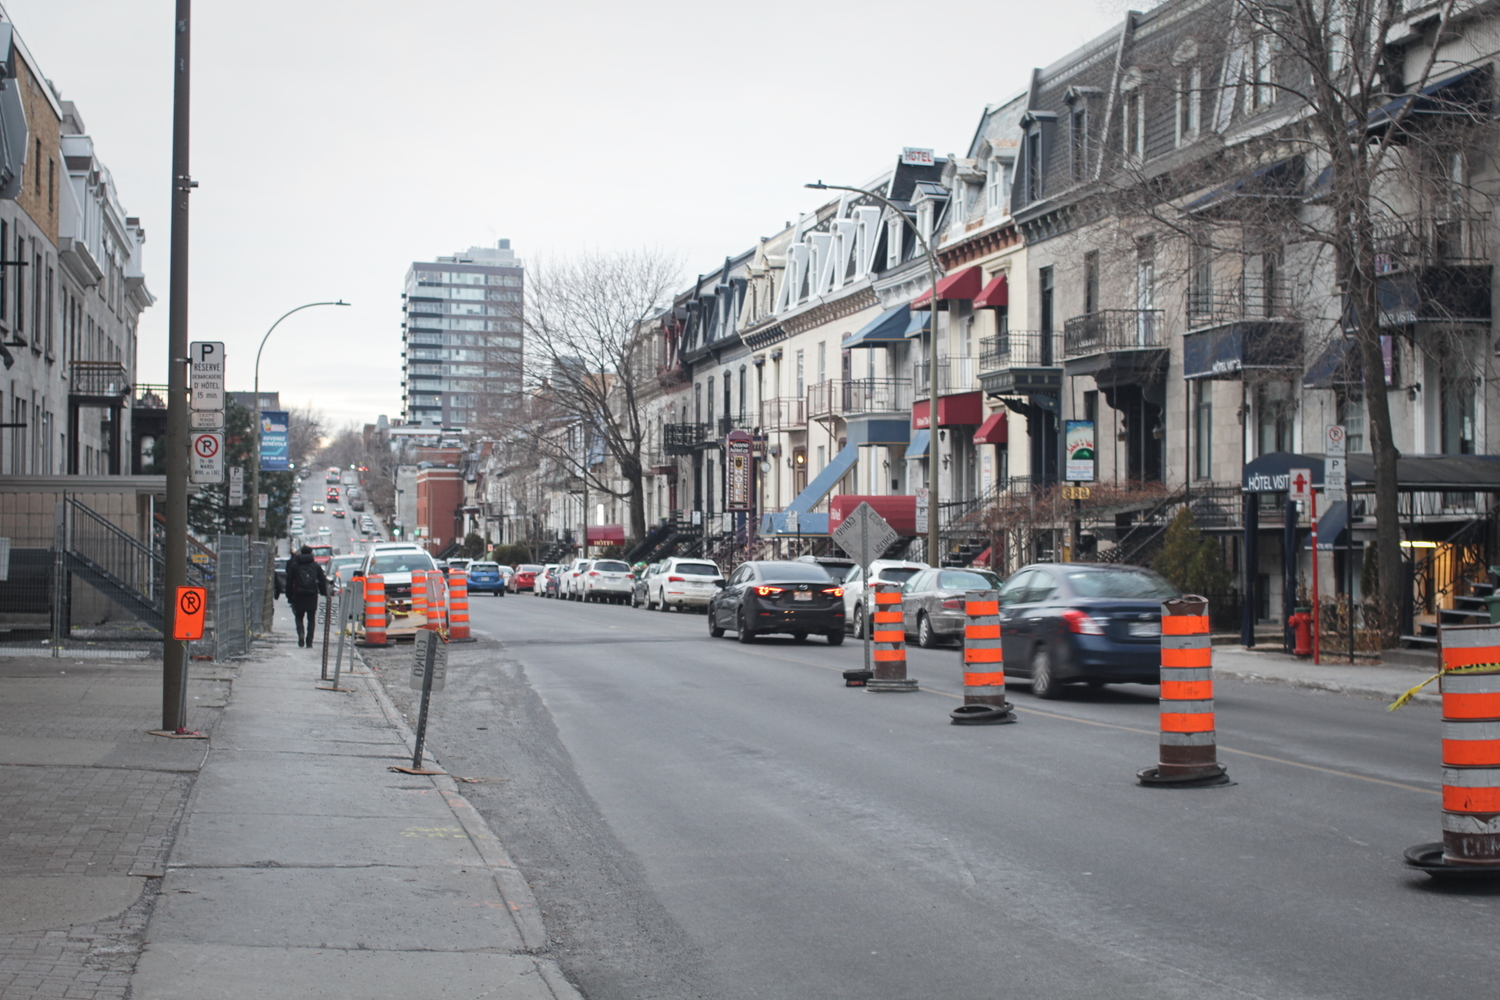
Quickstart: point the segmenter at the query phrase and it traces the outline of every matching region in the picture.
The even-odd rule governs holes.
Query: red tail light
[[[596,577],[600,574],[596,571],[591,571],[587,574],[591,577]]]
[[[843,588],[839,587],[835,587],[833,588],[827,588],[822,591],[823,594],[833,597],[842,597],[844,593]]]
[[[634,573],[626,573],[626,579],[631,580],[635,579]]]
[[[670,576],[667,578],[667,582],[685,582],[685,578],[680,576]]]
[[[763,597],[781,593],[785,590],[783,588],[772,586],[758,586],[756,589],[757,594]]]
[[[1077,634],[1096,635],[1105,635],[1103,622],[1078,609],[1069,609],[1064,611],[1062,616],[1067,623],[1069,631]]]

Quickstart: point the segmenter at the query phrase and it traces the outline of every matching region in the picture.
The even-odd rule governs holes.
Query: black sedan
[[[741,643],[753,642],[758,635],[775,633],[790,634],[796,641],[804,641],[811,633],[824,635],[830,645],[841,645],[844,639],[845,614],[842,588],[825,569],[814,562],[754,561],[741,564],[709,601],[707,613],[710,634],[716,638],[723,636],[726,630],[735,630]]]
[[[1083,682],[1095,686],[1107,683],[1160,683],[1160,603],[1178,597],[1179,591],[1159,575],[1143,568],[1102,564],[1033,564],[1012,575],[1000,592],[1002,642],[1006,673],[1031,678],[1033,693],[1042,698],[1058,698],[1062,684]]]

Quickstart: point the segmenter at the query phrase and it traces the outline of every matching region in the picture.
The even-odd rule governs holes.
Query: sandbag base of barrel
[[[1500,879],[1500,863],[1467,863],[1448,860],[1445,856],[1445,845],[1441,841],[1414,846],[1403,853],[1404,862],[1410,868],[1424,873],[1437,880],[1450,881],[1479,881]]]
[[[1226,787],[1236,784],[1228,777],[1226,768],[1221,764],[1213,764],[1192,773],[1171,775],[1161,775],[1159,767],[1153,767],[1137,772],[1136,776],[1142,785],[1153,787],[1180,788]]]

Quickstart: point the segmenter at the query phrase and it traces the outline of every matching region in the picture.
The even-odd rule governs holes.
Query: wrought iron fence
[[[978,358],[954,356],[947,358],[940,358],[938,362],[938,392],[945,395],[970,391],[978,388],[976,380],[980,367]],[[914,396],[919,397],[929,396],[931,392],[930,365],[925,362],[918,362],[913,369]]]
[[[1205,289],[1189,289],[1186,296],[1186,310],[1189,329],[1210,327],[1250,321],[1285,320],[1294,318],[1291,298],[1285,289],[1255,284],[1236,283],[1225,287]]]
[[[663,450],[670,455],[689,454],[709,439],[710,425],[705,423],[668,423],[663,426]]]
[[[862,379],[834,379],[816,383],[808,388],[807,409],[811,416],[836,416],[910,411],[912,398],[912,381],[908,379],[890,378],[883,379],[866,378]]]
[[[775,398],[761,401],[761,427],[766,431],[777,431],[804,428],[807,424],[807,400],[802,398]]]

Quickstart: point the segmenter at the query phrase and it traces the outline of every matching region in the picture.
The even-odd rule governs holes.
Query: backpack
[[[314,560],[303,563],[299,563],[294,566],[292,580],[294,584],[293,591],[300,596],[315,595],[320,592],[319,577],[319,568]]]

